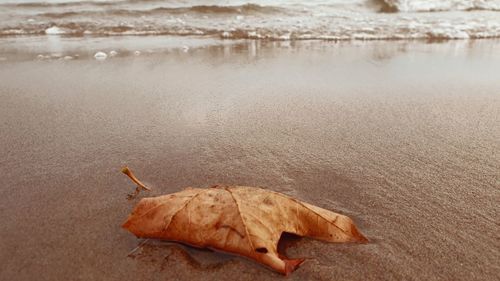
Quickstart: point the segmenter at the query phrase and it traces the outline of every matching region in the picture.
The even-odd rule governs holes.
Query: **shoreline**
[[[0,63],[5,62],[27,61],[32,60],[70,60],[95,59],[95,54],[99,52],[106,52],[108,60],[114,57],[165,56],[174,53],[189,53],[201,51],[205,49],[232,48],[248,49],[253,48],[302,48],[310,46],[335,49],[344,46],[363,46],[368,48],[379,45],[387,45],[391,47],[397,45],[404,45],[410,48],[433,49],[449,49],[455,47],[462,48],[469,45],[483,45],[497,48],[500,39],[496,38],[484,39],[454,39],[446,40],[412,39],[390,40],[383,39],[379,40],[282,40],[248,39],[226,39],[214,37],[196,36],[125,36],[98,37],[88,36],[78,37],[54,35],[42,35],[38,36],[20,36],[0,38]],[[428,46],[443,46],[434,48]]]

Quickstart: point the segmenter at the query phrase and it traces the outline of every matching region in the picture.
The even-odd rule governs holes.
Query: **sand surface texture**
[[[134,205],[124,198],[135,187],[119,170],[126,163],[154,190],[151,196],[178,191],[187,186],[206,187],[219,183],[266,187],[351,217],[371,242],[367,244],[332,244],[306,239],[297,240],[288,247],[287,253],[290,258],[306,257],[307,261],[286,280],[498,280],[500,276],[500,154],[500,43],[493,41],[463,41],[437,44],[391,42],[348,44],[323,43],[289,44],[247,43],[190,50],[186,53],[161,54],[142,57],[123,57],[101,61],[89,59],[42,61],[0,61],[0,280],[282,280],[279,274],[246,259],[157,241],[142,242],[119,227]]]

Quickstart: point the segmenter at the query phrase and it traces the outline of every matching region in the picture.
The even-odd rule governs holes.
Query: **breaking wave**
[[[369,0],[363,1],[357,0],[353,0],[351,4],[359,6],[371,6],[372,2],[377,2],[382,7],[382,11],[391,12],[421,12],[444,11],[468,11],[481,10],[500,11],[500,0]],[[165,1],[159,0],[129,0],[107,1],[88,1],[50,2],[43,1],[23,2],[21,3],[11,2],[0,5],[6,7],[27,8],[57,8],[87,6],[103,7],[153,5],[165,5]],[[257,0],[252,3],[247,3],[233,6],[221,5],[217,5],[218,1],[208,1],[209,5],[188,5],[190,1],[167,1],[166,4],[171,4],[176,5],[187,11],[223,13],[237,12],[239,8],[247,9],[262,12],[269,12],[274,9],[269,3],[275,6],[283,4],[287,4],[288,1],[261,1]],[[340,0],[327,2],[334,5],[340,3],[345,4],[346,1]],[[319,2],[319,6],[324,5],[323,1],[309,1],[313,4]],[[299,1],[289,1],[293,4],[297,4]],[[193,1],[194,3],[205,2],[207,1]],[[257,4],[257,2],[265,3],[265,5]]]
[[[500,11],[500,1],[496,0],[382,0],[383,11],[394,12],[426,12],[449,11],[472,11],[479,10]]]
[[[244,4],[246,5],[232,6],[200,5],[196,6],[171,8],[167,7],[160,7],[151,9],[143,10],[119,9],[114,9],[103,11],[78,11],[80,12],[70,11],[56,12],[40,13],[38,16],[58,19],[68,17],[86,16],[90,17],[95,16],[104,16],[102,15],[111,16],[115,15],[122,16],[145,16],[166,14],[167,15],[174,15],[190,13],[209,14],[241,14],[245,15],[263,13],[261,14],[280,13],[285,13],[286,11],[278,7],[265,6],[261,6],[253,4]]]

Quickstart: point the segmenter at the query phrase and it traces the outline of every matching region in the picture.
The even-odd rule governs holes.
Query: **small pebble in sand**
[[[134,55],[138,56],[142,53],[140,51],[136,51],[135,50]]]
[[[183,46],[182,49],[183,52],[188,52],[189,51],[189,47],[187,46]]]
[[[75,59],[71,56],[66,56],[62,59],[67,60],[72,60]]]
[[[118,54],[117,51],[113,50],[109,52],[109,55],[112,57],[116,56]]]
[[[100,60],[104,60],[106,59],[108,55],[105,53],[101,51],[97,52],[94,56],[95,59]]]

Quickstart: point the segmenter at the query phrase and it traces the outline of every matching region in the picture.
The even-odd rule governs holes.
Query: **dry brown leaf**
[[[350,218],[298,200],[286,195],[260,188],[239,186],[216,186],[208,189],[196,188],[188,188],[179,192],[162,196],[141,199],[124,224],[124,228],[141,238],[151,238],[182,242],[198,247],[215,249],[244,256],[268,266],[283,274],[287,275],[300,265],[304,259],[288,259],[278,253],[277,246],[283,232],[309,237],[330,242],[359,242],[363,243],[368,241],[357,229]]]

